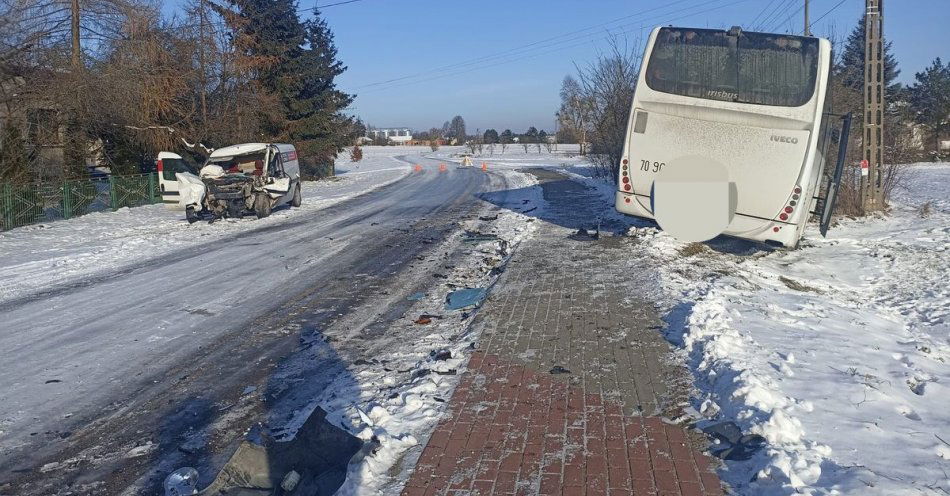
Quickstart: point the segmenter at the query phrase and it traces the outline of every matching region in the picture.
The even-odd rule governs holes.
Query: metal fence
[[[118,176],[51,183],[20,185],[0,184],[0,230],[6,230],[37,223],[71,218],[98,211],[115,210],[124,207],[132,207],[162,202],[158,189],[156,172],[142,175]]]

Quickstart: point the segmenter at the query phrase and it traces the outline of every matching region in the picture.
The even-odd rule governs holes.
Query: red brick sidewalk
[[[663,424],[659,416],[675,417],[688,397],[689,375],[659,331],[663,324],[647,294],[656,283],[651,274],[651,260],[637,257],[636,241],[611,235],[595,240],[573,236],[579,226],[597,217],[602,200],[586,188],[550,172],[535,172],[542,180],[547,208],[542,211],[537,234],[516,251],[502,279],[475,318],[474,329],[480,332],[479,351],[474,354],[449,404],[451,413],[431,435],[408,482],[404,495],[548,495],[651,494],[676,495],[723,494],[711,459],[696,449],[706,447],[706,439],[679,426]],[[635,269],[616,270],[620,258],[643,265]]]
[[[712,459],[690,448],[683,428],[662,423],[659,418],[623,416],[621,405],[598,394],[584,394],[580,388],[532,371],[521,365],[478,352],[473,355],[467,372],[451,400],[456,412],[453,418],[444,420],[433,433],[403,494],[408,495],[462,494],[483,495],[495,494],[556,495],[644,494],[679,495],[722,494]]]

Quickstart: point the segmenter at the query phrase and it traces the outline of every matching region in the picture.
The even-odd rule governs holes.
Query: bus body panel
[[[730,172],[730,180],[735,183],[738,193],[737,214],[773,219],[787,203],[798,180],[810,135],[810,131],[760,128],[669,116],[653,112],[646,114],[647,123],[645,133],[632,133],[629,138],[630,150],[628,156],[634,193],[649,197],[654,179],[663,166],[685,156],[700,155],[726,166]],[[677,136],[672,143],[661,138],[665,136]]]
[[[653,90],[646,82],[648,66],[660,28],[655,28],[647,44],[628,123],[623,155],[629,168],[632,191],[623,190],[623,170],[619,178],[615,206],[619,212],[654,220],[650,198],[652,183],[657,168],[654,163],[663,164],[688,155],[707,156],[726,166],[738,193],[736,215],[724,234],[757,241],[773,241],[792,248],[797,245],[815,203],[823,164],[817,145],[822,124],[831,60],[831,45],[827,40],[820,39],[816,83],[812,97],[803,105],[795,107],[772,106],[684,96]],[[793,211],[785,221],[777,218],[791,199],[795,187],[803,188]],[[647,112],[646,124],[637,130],[637,112]]]

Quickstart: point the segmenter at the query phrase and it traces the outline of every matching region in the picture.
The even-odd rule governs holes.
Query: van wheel
[[[292,196],[291,205],[294,207],[300,207],[302,203],[300,183],[298,182],[295,188],[293,198]]]
[[[190,207],[186,209],[186,219],[190,225],[200,220],[199,216],[194,208]]]
[[[270,198],[265,194],[258,194],[255,199],[254,208],[256,215],[258,219],[264,218],[269,216],[271,212],[271,205]]]

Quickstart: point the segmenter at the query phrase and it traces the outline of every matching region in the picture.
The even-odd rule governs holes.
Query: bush
[[[436,152],[434,151],[438,151],[439,147],[439,145],[438,140],[430,140],[429,144],[430,146],[431,151]]]
[[[355,144],[351,151],[350,156],[351,162],[357,162],[361,161],[363,157],[363,153],[361,147]]]

